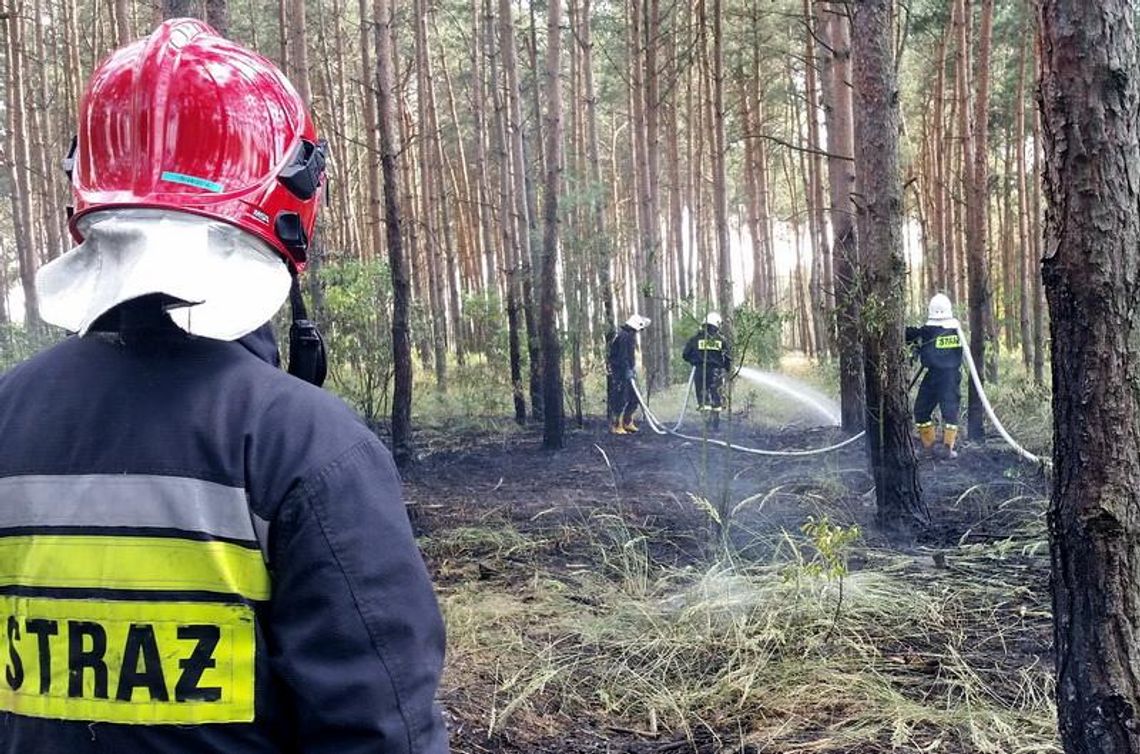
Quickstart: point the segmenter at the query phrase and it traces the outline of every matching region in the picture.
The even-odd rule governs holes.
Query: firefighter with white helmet
[[[723,390],[725,374],[731,369],[731,345],[720,329],[722,319],[718,312],[709,312],[697,332],[686,343],[683,353],[683,359],[694,368],[693,380],[698,402],[698,410],[710,412],[714,428],[719,426],[719,415],[723,407]]]
[[[919,388],[914,407],[915,422],[923,448],[930,450],[936,450],[936,425],[932,417],[935,407],[939,409],[943,426],[942,452],[950,458],[958,456],[955,447],[958,430],[960,403],[960,369],[963,358],[963,345],[959,334],[960,324],[954,317],[951,301],[946,295],[938,293],[929,301],[927,322],[920,327],[906,327],[906,340],[918,353],[922,366],[926,371]]]
[[[610,401],[611,431],[616,435],[637,433],[638,428],[633,419],[639,403],[633,383],[636,377],[636,358],[638,334],[651,324],[651,320],[639,314],[632,314],[611,339],[609,346],[607,363],[610,385]]]
[[[301,97],[272,62],[222,38],[197,20],[163,22],[150,36],[116,51],[97,67],[81,104],[78,135],[66,163],[75,204],[69,225],[77,247],[42,268],[37,279],[41,317],[77,334],[0,376],[0,608],[7,684],[0,696],[0,752],[271,752],[316,751],[444,754],[449,748],[435,699],[444,653],[444,628],[426,568],[416,547],[391,457],[369,428],[343,403],[318,387],[325,368],[319,333],[303,315],[296,278],[304,268],[325,183],[326,152]],[[293,291],[290,375],[280,370],[269,320]]]

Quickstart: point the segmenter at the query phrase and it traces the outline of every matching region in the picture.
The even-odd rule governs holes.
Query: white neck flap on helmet
[[[169,310],[170,317],[182,329],[193,335],[221,340],[237,340],[271,319],[288,296],[291,279],[283,258],[261,240],[228,223],[182,212],[154,209],[120,209],[94,213],[82,218],[84,242],[40,269],[36,277],[40,315],[46,322],[83,335],[102,314],[122,303],[149,294],[163,293],[187,303]]]

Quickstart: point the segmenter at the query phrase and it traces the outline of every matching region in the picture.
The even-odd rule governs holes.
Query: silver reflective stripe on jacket
[[[255,530],[244,489],[192,478],[158,475],[126,474],[91,474],[87,475],[31,475],[0,478],[0,528],[73,526],[78,527],[120,527],[167,528],[202,533],[213,537],[251,542],[260,541]]]

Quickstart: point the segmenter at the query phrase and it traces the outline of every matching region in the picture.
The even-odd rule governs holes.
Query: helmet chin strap
[[[290,291],[290,301],[293,321],[290,328],[289,337],[288,373],[318,387],[322,386],[327,376],[327,355],[324,340],[315,322],[309,320],[301,291],[298,276],[293,273]]]

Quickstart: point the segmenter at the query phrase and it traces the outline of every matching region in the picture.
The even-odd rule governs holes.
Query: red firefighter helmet
[[[81,102],[78,134],[66,164],[71,177],[75,205],[69,228],[77,241],[83,241],[79,219],[90,213],[118,208],[158,208],[191,213],[231,223],[269,243],[298,272],[303,271],[323,189],[326,146],[318,137],[304,101],[279,69],[269,60],[219,36],[211,27],[195,19],[177,19],[164,22],[148,37],[117,50],[98,67]]]

